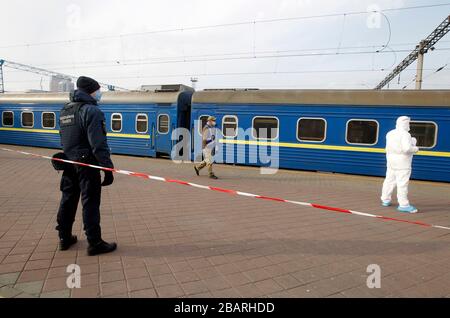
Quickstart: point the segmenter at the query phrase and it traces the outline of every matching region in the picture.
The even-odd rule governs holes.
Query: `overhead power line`
[[[248,55],[262,54],[275,54],[297,52],[331,51],[335,55],[337,50],[362,49],[367,49],[371,48],[374,49],[373,53],[378,53],[381,51],[375,49],[384,45],[373,45],[357,46],[338,47],[320,48],[300,49],[282,50],[260,51],[255,52],[251,51],[232,52],[211,54],[172,56],[157,56],[149,58],[137,59],[121,59],[105,60],[87,61],[76,63],[48,63],[40,64],[41,67],[46,66],[50,66],[60,68],[70,68],[76,66],[91,66],[97,64],[106,64],[123,65],[123,63],[134,62],[139,62],[154,61],[179,59],[196,58],[219,57],[231,56]],[[395,46],[402,46],[416,44],[414,43],[403,43],[401,44],[391,44],[390,47]],[[342,54],[346,52],[338,52]]]
[[[378,11],[356,11],[350,12],[334,13],[319,15],[302,16],[285,18],[267,19],[229,23],[209,25],[185,27],[174,28],[141,32],[130,33],[91,37],[78,39],[64,40],[19,44],[15,44],[0,46],[3,49],[7,48],[41,46],[46,45],[64,44],[78,42],[95,40],[112,39],[136,36],[165,33],[180,32],[229,27],[243,25],[252,25],[256,24],[303,20],[309,19],[328,18],[342,16],[359,15],[371,13],[377,13],[408,10],[412,10],[450,6],[450,3],[444,3],[442,4],[426,5],[392,8],[388,8]]]
[[[157,64],[189,63],[196,62],[226,61],[235,60],[251,60],[273,58],[283,58],[306,57],[325,56],[348,55],[372,54],[376,53],[383,54],[388,54],[405,52],[409,52],[409,50],[397,50],[393,51],[366,51],[344,52],[315,53],[291,54],[275,54],[255,56],[251,55],[245,56],[232,57],[210,58],[194,58],[190,59],[186,58],[182,58],[164,61],[151,61],[147,62],[143,59],[141,62],[125,63],[106,65],[91,65],[71,67],[59,67],[53,69],[81,69],[89,67],[90,68],[118,67],[129,66],[137,66]],[[450,50],[450,48],[441,48],[435,50],[444,51]]]
[[[156,60],[163,60],[178,59],[189,58],[212,57],[217,57],[238,55],[259,54],[276,54],[293,52],[324,51],[331,51],[335,52],[339,47],[330,47],[328,48],[319,48],[282,50],[260,51],[255,52],[251,51],[231,52],[210,54],[173,56],[157,56],[149,58],[137,59],[123,59],[99,60],[84,61],[77,63],[45,63],[38,65],[41,67],[56,67],[63,68],[61,67],[70,68],[76,66],[98,64],[116,64],[118,65],[125,62],[134,62]],[[356,46],[351,46],[341,47],[340,50],[357,49],[367,49],[371,48],[374,49],[373,53],[379,53],[380,50],[374,50],[378,47],[382,47],[382,44],[372,44],[374,45]],[[393,52],[397,51],[390,48],[397,46],[408,46],[415,45],[415,42],[411,42],[407,43],[393,43],[388,46]],[[450,41],[440,41],[440,43],[450,43]]]

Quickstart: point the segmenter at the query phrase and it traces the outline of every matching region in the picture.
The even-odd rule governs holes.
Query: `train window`
[[[26,127],[31,128],[34,126],[34,113],[32,112],[23,112],[22,111],[21,116],[22,127]]]
[[[136,117],[136,132],[141,133],[146,133],[148,130],[148,116],[145,114],[138,114]]]
[[[432,122],[426,122],[410,121],[410,134],[417,139],[417,146],[420,148],[432,148],[436,145],[437,133],[437,125]]]
[[[11,111],[5,111],[3,112],[2,113],[2,126],[11,127],[14,125],[14,113]]]
[[[163,134],[167,134],[169,131],[169,125],[170,127],[169,119],[169,115],[165,114],[162,114],[158,116],[158,133]]]
[[[43,112],[42,115],[42,126],[43,128],[47,128],[54,129],[56,126],[55,113],[51,112]]]
[[[326,138],[326,120],[321,118],[299,118],[297,125],[297,139],[300,141],[319,142],[323,142]]]
[[[118,113],[114,113],[116,114],[112,114],[111,119],[111,130],[114,132],[120,132],[122,129],[122,115]]]
[[[207,122],[207,118],[210,116],[208,115],[203,115],[199,117],[199,127],[198,125],[199,134],[202,135],[203,129],[206,126]]]
[[[277,139],[278,137],[278,127],[279,125],[278,118],[274,117],[254,117],[253,120],[253,126],[252,133],[254,138],[259,139]]]
[[[346,142],[350,144],[373,145],[377,143],[378,139],[378,129],[379,125],[377,121],[371,120],[356,119],[347,121]]]
[[[224,137],[237,137],[238,120],[236,116],[227,115],[229,116],[224,116],[222,120],[222,132]]]

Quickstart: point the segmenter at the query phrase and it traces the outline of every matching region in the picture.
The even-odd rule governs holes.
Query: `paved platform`
[[[80,205],[74,229],[80,240],[70,251],[57,251],[56,214],[60,198],[59,185],[60,175],[53,170],[48,160],[0,151],[0,297],[450,297],[450,231],[321,210],[282,203],[236,196],[179,185],[152,181],[117,174],[114,185],[103,189],[102,206],[102,227],[105,239],[118,241],[119,249],[111,254],[93,257],[86,256],[86,241],[82,230]],[[211,180],[205,176],[195,177],[191,164],[174,164],[170,160],[120,156],[112,156],[117,168],[265,195],[332,206],[445,226],[450,226],[450,184],[412,181],[409,196],[422,213],[409,215],[396,212],[395,207],[381,208],[378,200],[382,182],[381,178],[288,171],[280,171],[275,175],[260,175],[257,168],[216,165],[215,170],[220,180]],[[81,266],[81,289],[68,289],[66,267],[75,263]],[[378,264],[381,269],[381,289],[369,289],[366,284],[369,264]],[[53,154],[56,150],[3,145],[7,148],[47,155]]]

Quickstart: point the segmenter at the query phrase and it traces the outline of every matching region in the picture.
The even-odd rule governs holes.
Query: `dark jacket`
[[[106,136],[105,116],[97,105],[97,101],[90,95],[79,90],[76,90],[70,94],[70,103],[66,104],[61,111],[60,122],[60,129],[61,141],[64,152],[70,160],[87,160],[91,163],[100,165],[106,167],[113,168],[113,164],[110,157],[110,152]]]

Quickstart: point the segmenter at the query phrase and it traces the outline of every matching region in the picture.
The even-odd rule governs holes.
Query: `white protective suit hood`
[[[410,130],[410,118],[406,116],[402,116],[398,118],[396,122],[396,129],[399,130],[409,132]]]
[[[412,160],[413,154],[417,152],[418,148],[414,145],[416,140],[412,138],[409,132],[410,130],[410,118],[406,116],[402,116],[397,119],[396,124],[396,129],[392,130],[387,134],[386,139],[386,146],[387,160],[388,168],[404,170],[405,169],[411,169]]]

